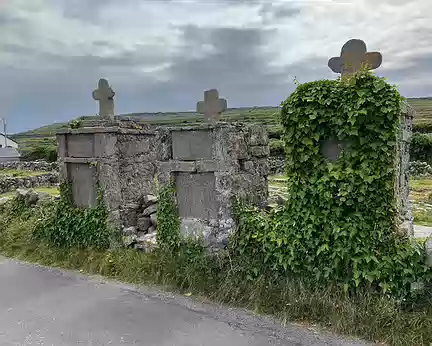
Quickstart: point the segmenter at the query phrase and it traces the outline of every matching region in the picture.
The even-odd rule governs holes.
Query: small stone
[[[125,228],[124,228],[122,232],[124,236],[129,236],[133,235],[137,233],[137,228],[135,227],[127,227]]]
[[[137,240],[138,239],[136,235],[130,235],[128,236],[124,236],[123,239],[123,244],[127,247],[129,247],[135,244],[136,244]]]
[[[156,233],[156,227],[155,226],[151,226],[148,230],[148,234]]]
[[[137,239],[137,244],[135,244],[135,249],[142,251],[147,253],[153,251],[157,246],[157,236],[156,232],[152,232],[141,236]]]
[[[139,217],[137,223],[137,227],[140,232],[144,232],[148,230],[151,225],[151,218],[149,217]]]
[[[157,214],[155,213],[150,215],[151,225],[156,226],[157,226]]]
[[[158,202],[158,198],[156,196],[152,195],[145,195],[147,196],[143,196],[143,200],[142,207],[145,209],[149,207],[150,205],[155,204]]]
[[[150,216],[152,214],[156,213],[157,209],[157,204],[152,204],[143,211],[142,216]]]

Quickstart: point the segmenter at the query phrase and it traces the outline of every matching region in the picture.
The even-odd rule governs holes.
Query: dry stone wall
[[[53,162],[51,163],[44,161],[16,161],[14,162],[0,162],[0,169],[17,169],[21,170],[40,171],[45,171],[49,172],[54,171],[58,171],[59,167],[57,162]]]
[[[54,186],[58,184],[59,176],[57,172],[48,173],[36,176],[18,177],[4,177],[0,179],[0,194],[12,191],[23,188],[26,189],[33,188],[37,187]]]

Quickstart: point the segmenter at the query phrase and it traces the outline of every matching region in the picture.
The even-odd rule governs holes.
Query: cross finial
[[[212,89],[204,92],[204,101],[199,101],[197,104],[197,112],[205,115],[206,120],[214,123],[218,121],[220,117],[220,113],[227,109],[227,103],[226,99],[220,99],[218,91],[216,89]]]
[[[376,69],[382,64],[382,55],[378,52],[368,52],[364,41],[357,39],[351,39],[343,45],[341,52],[340,57],[333,57],[328,61],[328,65],[334,73],[341,73],[342,77],[345,77],[353,74],[361,69],[364,64],[368,69]]]
[[[115,93],[109,85],[108,80],[101,78],[98,83],[98,89],[94,90],[92,95],[94,100],[99,101],[99,116],[104,119],[114,119],[114,99]]]

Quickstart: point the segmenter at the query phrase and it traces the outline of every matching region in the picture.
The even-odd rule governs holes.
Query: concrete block
[[[73,157],[84,158],[93,157],[93,153],[94,137],[92,134],[81,134],[77,135],[68,135],[66,140],[67,146],[67,153],[69,157]]]
[[[117,150],[116,143],[117,145],[117,137],[115,134],[109,133],[98,133],[94,135],[94,156],[97,157],[107,157],[115,155]]]
[[[201,160],[196,162],[196,168],[197,172],[214,172],[218,170],[218,162],[214,160]]]
[[[97,204],[97,177],[95,168],[87,164],[80,164],[68,163],[68,169],[69,179],[72,185],[72,192],[74,204],[78,207],[82,207],[84,208],[91,207],[95,207]]]
[[[198,130],[200,131],[173,131],[172,134],[173,160],[184,160],[213,159],[213,142],[210,131]]]
[[[198,173],[194,174],[184,173],[178,173],[176,176],[176,183],[177,199],[180,217],[185,218],[195,218],[205,220],[213,219],[217,218],[219,205],[216,197],[215,180],[216,180],[214,174],[210,173]]]
[[[164,163],[164,168],[169,171],[172,172],[195,172],[196,170],[196,164],[195,162],[185,161],[171,161],[167,163]]]
[[[57,135],[58,151],[58,156],[59,158],[63,158],[67,156],[67,148],[66,135]]]

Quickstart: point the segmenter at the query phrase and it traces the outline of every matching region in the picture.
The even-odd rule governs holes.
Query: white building
[[[9,138],[5,137],[5,135],[4,134],[0,134],[0,148],[12,147],[13,148],[18,149],[18,144]]]

